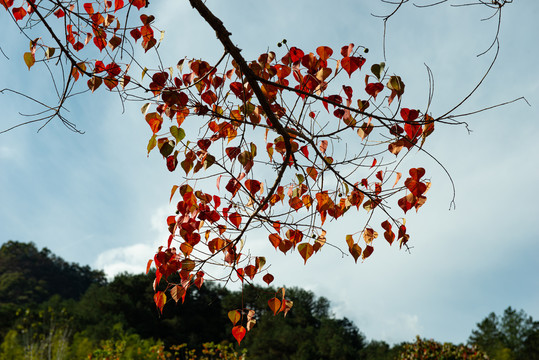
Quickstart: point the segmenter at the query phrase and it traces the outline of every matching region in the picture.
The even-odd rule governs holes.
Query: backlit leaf
[[[357,263],[357,259],[358,259],[362,252],[362,251],[361,247],[357,244],[353,244],[349,249],[349,251],[353,257],[356,263]]]
[[[175,139],[178,144],[184,139],[186,135],[184,130],[182,128],[178,128],[178,127],[174,125],[170,127],[170,132],[172,136],[174,136]]]
[[[241,223],[242,219],[241,215],[240,215],[236,212],[235,212],[231,214],[230,213],[229,218],[230,222],[238,229]]]
[[[237,310],[233,310],[228,312],[228,317],[234,326],[237,322],[240,321],[241,317],[241,312]]]
[[[157,112],[153,112],[152,113],[148,113],[145,117],[146,121],[154,134],[158,132],[161,128],[161,126],[163,122],[163,118]]]
[[[274,297],[269,300],[268,301],[268,305],[271,310],[274,314],[275,315],[280,311],[281,307],[281,300],[275,297]]]
[[[373,253],[374,249],[372,246],[368,245],[367,245],[362,254],[362,258],[363,260],[367,258]]]
[[[312,245],[308,243],[302,243],[298,245],[298,250],[300,254],[304,260],[304,264],[306,264],[306,261],[311,257],[314,252],[314,249]]]
[[[263,281],[267,283],[268,285],[274,280],[274,276],[268,273],[267,274],[263,276]]]
[[[162,313],[163,308],[166,302],[166,294],[162,291],[157,291],[154,296],[154,301],[157,307],[160,311]]]
[[[235,339],[237,340],[239,346],[244,336],[245,338],[246,330],[243,326],[234,326],[232,330],[232,333]]]
[[[24,56],[24,60],[28,68],[28,71],[35,63],[35,59],[34,55],[30,52],[25,52],[23,58]]]

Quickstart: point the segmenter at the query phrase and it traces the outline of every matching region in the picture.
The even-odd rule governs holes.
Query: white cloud
[[[118,274],[123,272],[138,273],[145,272],[148,260],[152,258],[159,246],[166,245],[163,241],[168,237],[168,232],[164,223],[163,219],[165,219],[170,210],[169,206],[163,206],[156,210],[150,220],[150,225],[152,236],[151,240],[145,243],[138,243],[106,250],[98,255],[94,266],[104,271],[107,277],[111,278]]]

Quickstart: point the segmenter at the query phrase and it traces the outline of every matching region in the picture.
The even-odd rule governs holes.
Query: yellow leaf
[[[29,70],[34,65],[35,61],[34,55],[30,52],[26,52],[25,54],[24,52],[24,60]]]

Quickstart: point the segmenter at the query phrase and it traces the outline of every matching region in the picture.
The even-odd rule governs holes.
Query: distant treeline
[[[104,272],[64,261],[46,249],[38,250],[34,244],[9,241],[0,247],[0,359],[280,359],[367,359],[378,360],[401,359],[489,359],[539,360],[539,324],[523,312],[509,308],[500,316],[492,314],[479,323],[466,345],[440,344],[434,341],[418,338],[416,342],[391,346],[382,341],[368,341],[358,328],[348,318],[337,318],[331,313],[329,300],[316,296],[312,292],[297,288],[287,289],[287,297],[294,301],[294,307],[286,317],[274,316],[266,302],[277,290],[270,287],[244,286],[243,293],[229,290],[210,282],[188,293],[183,304],[167,303],[160,315],[153,300],[153,274],[122,274],[107,282]],[[232,325],[227,315],[228,311],[242,307],[242,299],[251,299],[243,307],[256,310],[257,323],[242,342],[241,347],[236,344],[230,332]]]

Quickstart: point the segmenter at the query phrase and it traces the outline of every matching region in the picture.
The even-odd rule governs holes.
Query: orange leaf
[[[367,228],[364,232],[364,239],[367,244],[370,244],[378,235],[378,233],[371,228]]]
[[[246,333],[246,329],[242,326],[234,326],[232,330],[232,333],[234,337],[237,341],[239,346]]]
[[[400,179],[402,175],[400,172],[395,173],[397,174],[395,184],[393,185],[393,189],[394,188]]]
[[[304,264],[306,264],[306,261],[311,257],[314,252],[314,249],[312,245],[308,243],[302,243],[298,245],[298,250],[300,254],[304,260]]]
[[[158,132],[161,128],[161,126],[163,122],[163,118],[158,113],[154,112],[146,114],[145,119],[146,121],[149,125],[151,129],[154,134]]]
[[[246,275],[252,280],[256,274],[258,270],[254,265],[249,265],[244,268],[244,270]]]
[[[172,198],[173,197],[175,193],[178,188],[178,185],[174,185],[171,190],[171,193],[169,202],[171,202]]]
[[[316,49],[316,51],[317,53],[322,60],[326,61],[330,58],[333,53],[333,50],[329,47],[325,46],[321,46]]]
[[[326,140],[322,140],[320,143],[319,147],[321,152],[324,154],[326,152],[328,145],[328,141]]]
[[[156,305],[159,309],[162,314],[162,310],[166,302],[166,295],[165,293],[161,291],[157,291],[154,296],[154,301]]]
[[[153,261],[153,259],[150,259],[147,264],[146,270],[146,274],[148,274],[149,271],[152,263]]]
[[[311,177],[315,182],[318,176],[318,171],[313,167],[309,167],[305,170],[307,170],[307,175]]]
[[[269,235],[269,239],[273,246],[277,249],[279,246],[282,240],[278,233],[273,233]]]
[[[275,315],[280,311],[281,307],[281,300],[275,297],[272,297],[268,302],[268,304],[271,310],[274,314]]]
[[[233,324],[234,325],[241,319],[241,315],[240,311],[236,310],[233,310],[228,312],[228,317]]]

